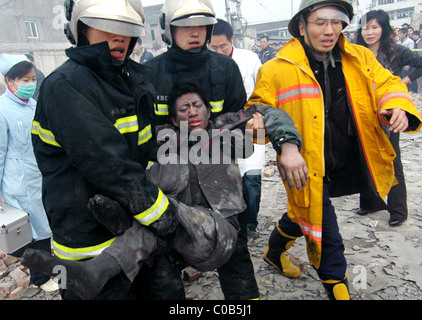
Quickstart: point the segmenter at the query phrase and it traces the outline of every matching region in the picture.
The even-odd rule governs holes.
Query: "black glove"
[[[89,199],[87,207],[97,220],[102,224],[111,232],[116,236],[118,236],[124,233],[131,226],[134,219],[119,203],[105,196],[101,195],[96,195],[90,199]]]

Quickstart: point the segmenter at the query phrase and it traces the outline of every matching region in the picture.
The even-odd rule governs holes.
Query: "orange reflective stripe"
[[[311,224],[304,221],[298,218],[296,218],[301,229],[303,233],[303,234],[308,236],[312,239],[317,242],[321,242],[322,240],[322,227],[314,226],[311,225]]]
[[[391,92],[387,94],[380,100],[378,107],[380,111],[382,107],[386,102],[387,102],[393,99],[402,98],[408,100],[413,103],[411,98],[410,95],[404,92]]]
[[[278,106],[282,104],[301,99],[317,98],[321,98],[321,92],[318,84],[299,84],[294,86],[280,90],[276,92],[277,100],[277,104]]]

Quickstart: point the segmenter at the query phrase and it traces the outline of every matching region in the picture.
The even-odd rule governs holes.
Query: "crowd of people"
[[[185,294],[180,272],[182,267],[191,266],[201,271],[216,270],[226,300],[259,300],[259,290],[248,248],[248,237],[258,237],[261,173],[265,158],[265,144],[270,142],[277,154],[277,165],[287,192],[287,212],[282,213],[270,236],[263,259],[285,277],[298,278],[302,270],[285,256],[298,237],[305,237],[309,259],[330,299],[350,300],[343,243],[331,198],[356,193],[361,193],[360,215],[388,208],[391,227],[400,226],[407,218],[406,189],[400,155],[399,134],[420,131],[422,120],[405,86],[419,79],[422,62],[419,54],[394,41],[388,15],[381,11],[371,11],[362,18],[354,40],[348,40],[343,32],[353,18],[353,6],[346,0],[303,0],[288,27],[293,38],[281,47],[272,47],[268,37],[261,37],[258,51],[235,48],[231,24],[217,18],[210,0],[166,1],[159,20],[168,51],[155,57],[143,48],[141,38],[145,33],[143,4],[138,0],[92,1],[66,1],[66,34],[73,47],[66,50],[68,60],[44,79],[37,96],[38,75],[28,56],[1,54],[0,69],[8,88],[0,98],[0,200],[24,210],[30,215],[34,241],[19,252],[22,263],[30,269],[34,286],[50,282],[57,264],[66,267],[66,287],[59,288],[63,299],[185,299]],[[416,69],[403,76],[406,65]],[[50,240],[54,254],[50,254]]]

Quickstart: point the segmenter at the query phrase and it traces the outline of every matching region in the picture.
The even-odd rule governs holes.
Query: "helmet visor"
[[[122,21],[105,19],[84,17],[80,19],[83,23],[90,27],[106,32],[115,34],[123,36],[134,37],[140,37],[145,35],[145,31],[144,27],[140,25]]]
[[[210,16],[202,15],[189,15],[191,16],[181,18],[176,20],[173,20],[170,24],[174,26],[186,27],[193,26],[200,26],[213,25],[217,23],[217,21],[214,17]]]
[[[317,14],[317,20],[339,20],[343,22],[348,25],[350,24],[350,20],[347,14],[342,10],[341,11],[341,7],[336,8],[332,7],[327,7],[325,6],[321,8],[314,8],[310,11],[315,11]]]

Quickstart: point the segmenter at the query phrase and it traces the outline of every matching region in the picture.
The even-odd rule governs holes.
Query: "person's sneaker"
[[[45,283],[38,287],[41,289],[45,292],[50,293],[48,292],[53,292],[59,289],[59,284],[55,281],[52,278]]]

